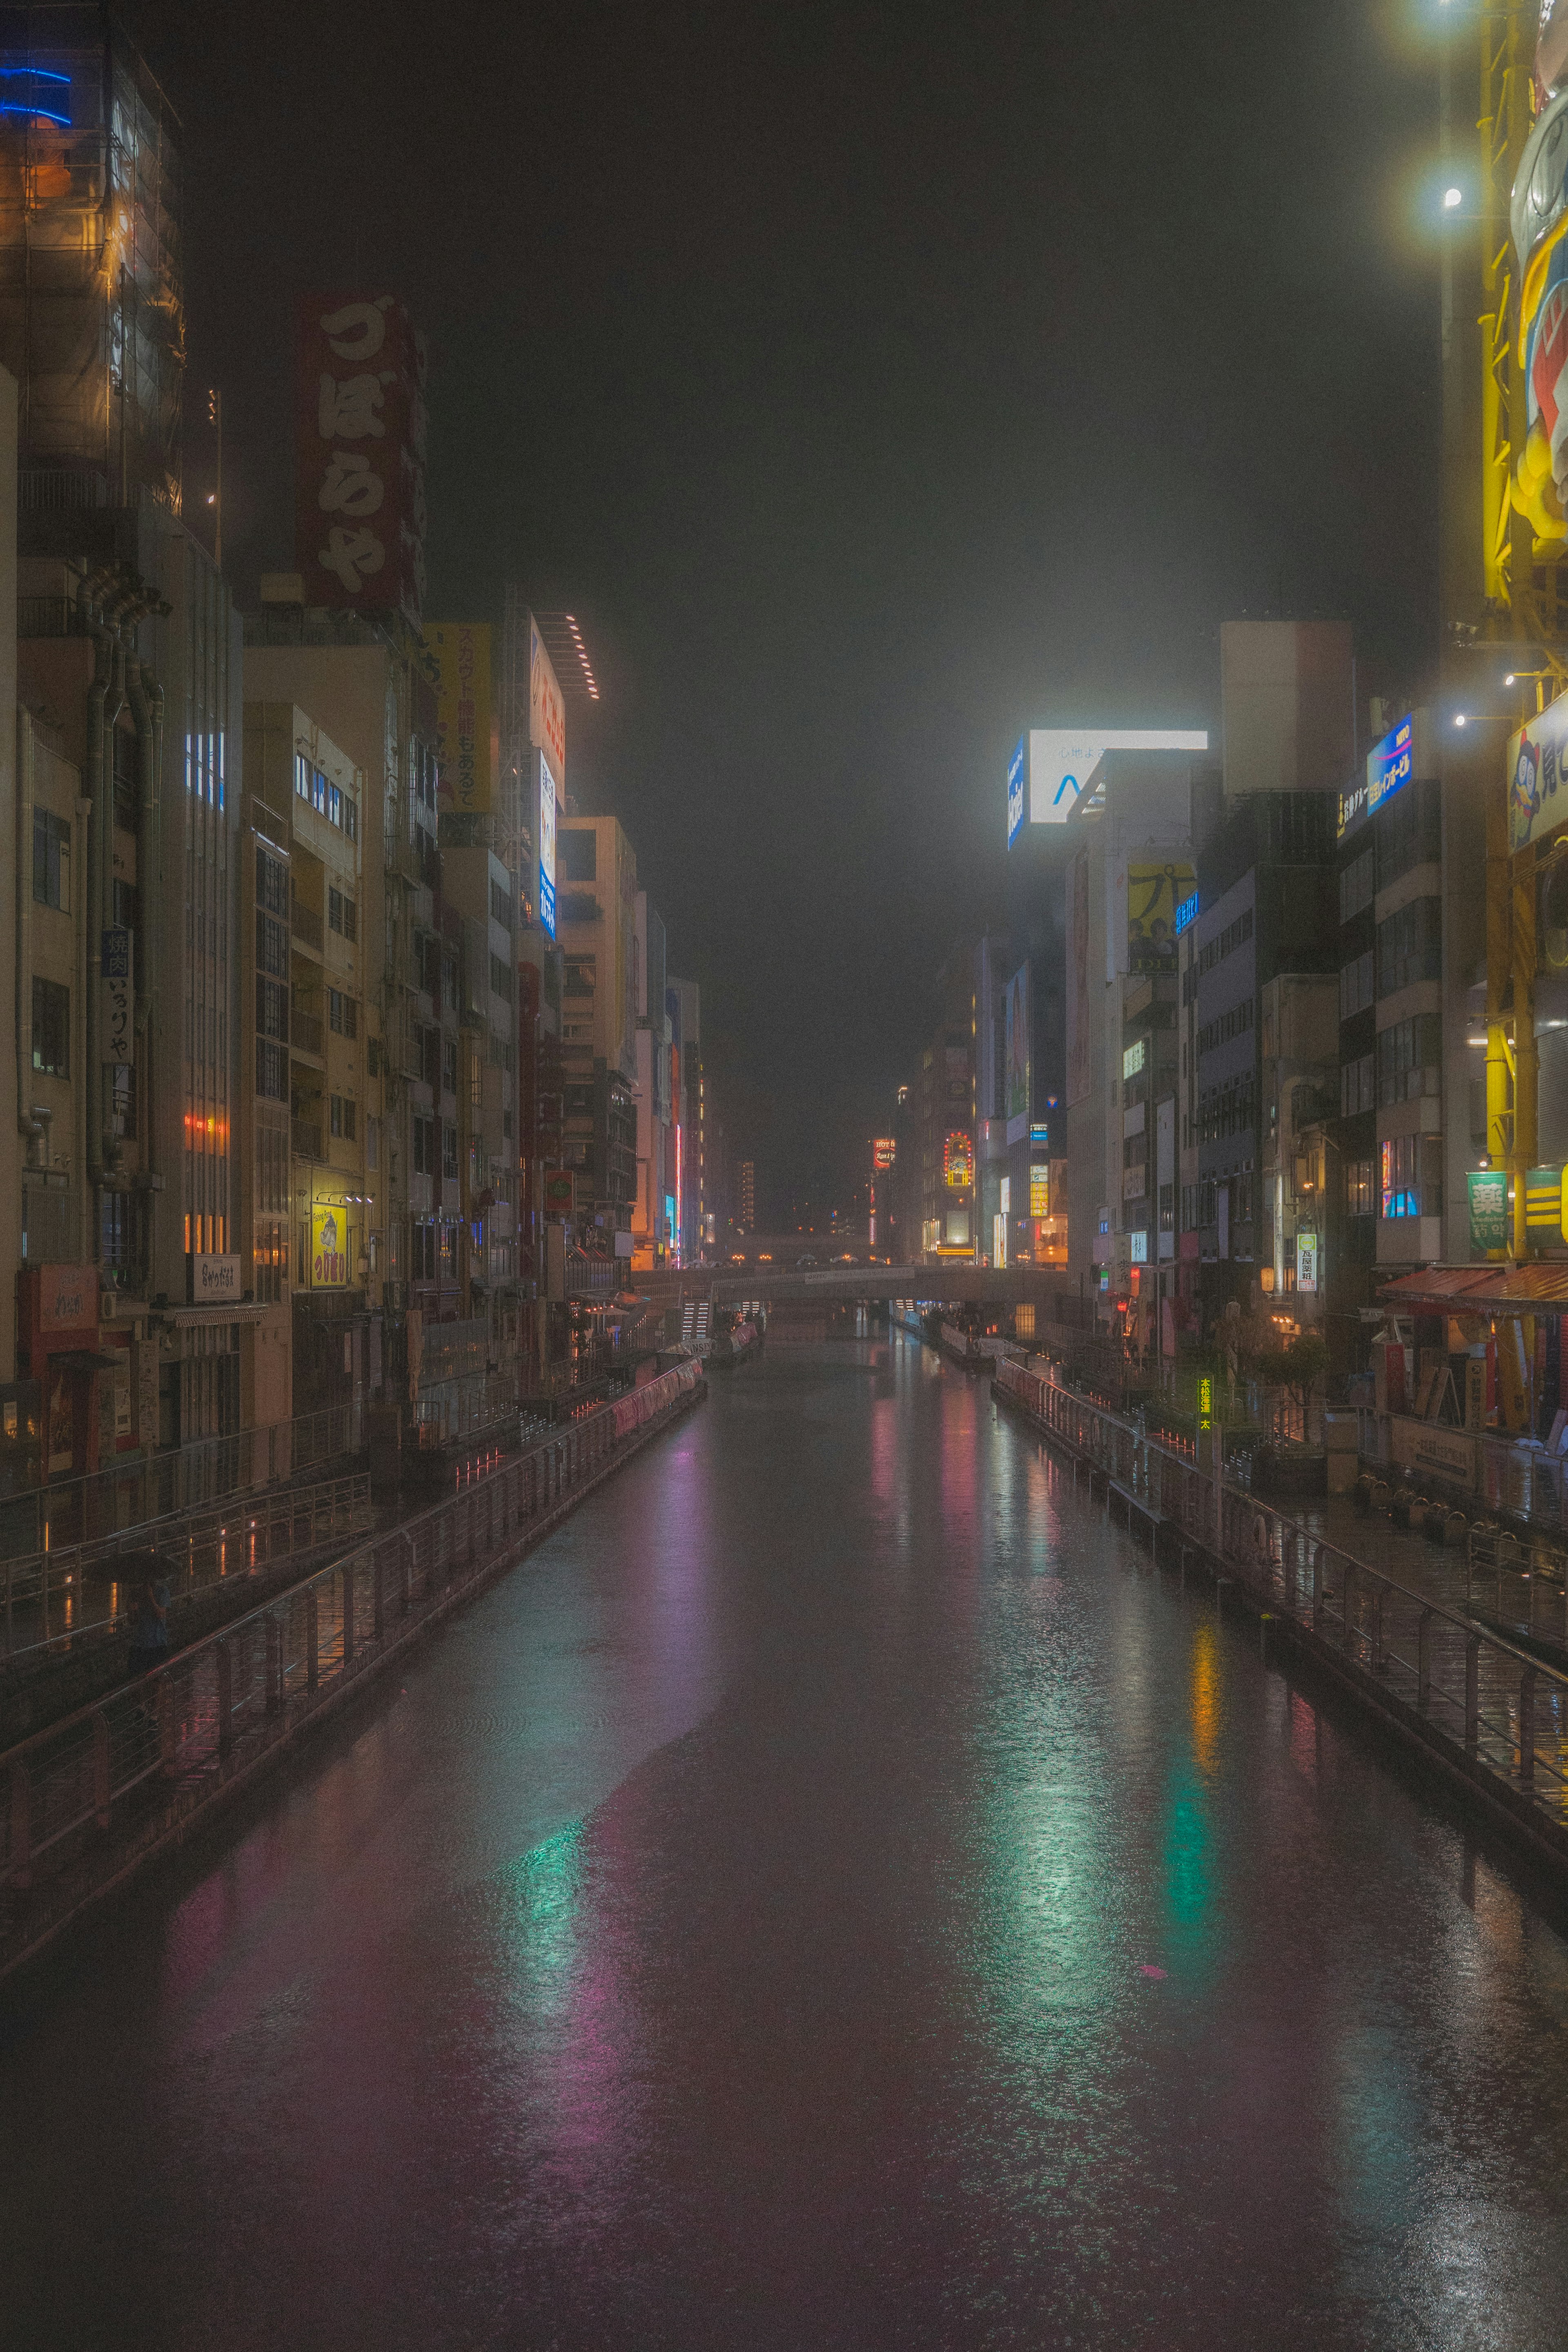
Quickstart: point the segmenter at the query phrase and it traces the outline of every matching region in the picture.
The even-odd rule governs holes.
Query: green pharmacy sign
[[[1471,1252],[1506,1251],[1509,1240],[1508,1179],[1505,1170],[1471,1171],[1468,1178]]]

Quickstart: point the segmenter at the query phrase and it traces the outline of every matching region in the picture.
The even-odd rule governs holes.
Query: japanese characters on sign
[[[346,1286],[348,1279],[347,1234],[344,1211],[341,1204],[316,1202],[311,1207],[311,1286],[317,1288]]]
[[[488,814],[494,807],[490,628],[482,623],[432,624],[425,629],[425,645],[437,688],[437,746],[441,807],[458,814]]]
[[[113,1069],[128,1068],[134,1059],[133,1005],[133,934],[128,927],[106,928],[101,934],[100,953],[102,1024],[101,1058],[105,1066]]]
[[[298,329],[296,558],[307,604],[377,611],[401,609],[416,627],[420,622],[425,588],[426,348],[403,306],[388,294],[371,298],[315,296],[301,302]]]
[[[556,829],[557,808],[555,785],[545,753],[542,750],[533,753],[538,772],[539,911],[542,927],[552,941],[556,935]]]

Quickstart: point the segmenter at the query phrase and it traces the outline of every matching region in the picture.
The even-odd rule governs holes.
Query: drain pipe
[[[87,858],[83,905],[87,929],[84,958],[86,982],[84,1069],[81,1081],[86,1173],[94,1194],[102,1182],[101,1118],[94,1118],[89,1092],[95,1083],[101,1088],[100,1068],[100,1004],[101,941],[94,926],[101,927],[103,842],[102,837],[107,704],[114,667],[115,641],[84,581],[77,601],[86,634],[93,638],[96,650],[94,677],[88,689],[86,752],[82,773],[82,799],[86,805]],[[100,1229],[95,1202],[92,1223],[95,1236]]]
[[[26,1163],[38,1166],[40,1146],[47,1126],[36,1108],[26,1108],[32,1088],[31,1055],[31,973],[32,845],[35,782],[34,732],[31,713],[23,707],[17,710],[17,832],[16,870],[16,1032],[17,1112],[19,1130],[26,1139]]]
[[[97,889],[89,888],[89,908],[94,929],[89,942],[89,966],[93,984],[92,1002],[96,1009],[101,999],[101,952],[103,933],[112,919],[114,773],[118,719],[126,707],[125,686],[126,656],[119,610],[104,614],[112,625],[111,677],[105,698],[101,782],[95,811],[98,859]],[[89,1105],[89,1118],[96,1139],[101,1170],[117,1172],[122,1158],[117,1139],[110,1137],[106,1112],[100,1036],[99,1053],[89,1060],[88,1084],[97,1091]],[[123,598],[115,602],[122,609]]]

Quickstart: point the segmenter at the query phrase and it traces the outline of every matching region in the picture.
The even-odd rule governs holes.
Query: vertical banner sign
[[[556,933],[556,790],[546,755],[541,751],[535,753],[538,774],[539,910],[542,926],[552,941]]]
[[[102,1034],[102,1060],[105,1066],[115,1070],[129,1067],[133,1060],[133,934],[128,927],[113,927],[102,930],[100,947]]]
[[[534,747],[546,752],[559,788],[564,788],[565,777],[564,708],[561,690],[549,656],[541,638],[538,625],[530,615],[530,740]]]
[[[311,1280],[313,1288],[344,1287],[348,1281],[347,1236],[343,1208],[340,1204],[315,1203],[311,1207]]]
[[[307,606],[403,613],[416,629],[420,625],[425,590],[426,368],[426,342],[395,297],[311,296],[300,302],[297,328],[296,497],[295,557]]]
[[[1297,1288],[1300,1293],[1314,1294],[1319,1286],[1319,1255],[1317,1234],[1311,1232],[1299,1231],[1297,1236]]]
[[[1508,1176],[1505,1170],[1470,1171],[1468,1177],[1470,1246],[1473,1252],[1504,1251],[1509,1244]]]
[[[437,754],[441,806],[457,814],[488,814],[494,807],[490,628],[482,623],[432,624],[425,630],[425,644],[434,673],[437,699]]]

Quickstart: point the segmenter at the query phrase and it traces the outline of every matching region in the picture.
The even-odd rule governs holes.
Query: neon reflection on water
[[[1215,1769],[1220,1706],[1218,1646],[1212,1623],[1201,1620],[1194,1629],[1190,1681],[1190,1741],[1186,1752],[1176,1752],[1169,1780],[1163,1858],[1167,1950],[1188,1984],[1209,1973],[1216,1957],[1214,1837],[1208,1794]]]

